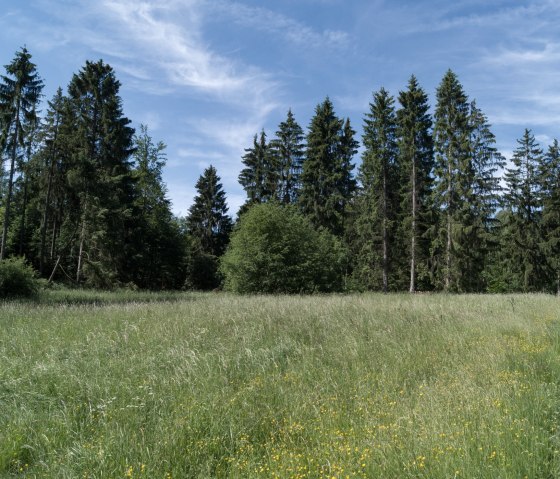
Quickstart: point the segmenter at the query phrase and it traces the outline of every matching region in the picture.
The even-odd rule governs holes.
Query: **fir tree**
[[[518,147],[514,152],[512,160],[513,167],[506,169],[505,177],[506,189],[504,197],[505,205],[509,212],[505,229],[504,241],[502,246],[511,262],[511,269],[515,276],[512,280],[515,287],[520,288],[523,292],[538,291],[543,287],[544,272],[543,267],[545,263],[540,247],[542,240],[540,228],[542,201],[540,179],[543,169],[543,153],[530,130],[526,129],[522,138],[518,140]]]
[[[209,166],[199,178],[196,184],[197,194],[187,216],[187,226],[189,233],[199,241],[203,252],[217,256],[221,256],[225,250],[232,227],[231,219],[227,214],[228,208],[226,202],[226,197],[216,170],[213,166]]]
[[[242,161],[245,167],[241,172],[239,176],[239,182],[245,190],[247,194],[247,203],[242,207],[242,211],[253,204],[263,203],[277,198],[279,177],[279,173],[276,161],[276,157],[266,139],[266,133],[262,130],[260,136],[255,135],[253,141],[253,147],[245,149],[246,154],[242,157]]]
[[[80,206],[79,242],[77,255],[76,281],[81,282],[84,263],[89,271],[89,280],[92,284],[107,285],[119,280],[119,275],[126,272],[124,265],[127,259],[133,197],[133,181],[130,160],[134,130],[129,127],[130,120],[123,116],[121,99],[119,95],[120,83],[116,78],[113,69],[101,61],[94,63],[88,61],[83,69],[72,77],[68,90],[75,127],[72,170],[69,179],[79,198]]]
[[[303,211],[308,214],[315,225],[326,228],[337,235],[342,235],[344,228],[344,221],[345,211],[355,187],[355,182],[351,174],[353,167],[351,160],[356,148],[353,139],[353,132],[348,121],[346,128],[343,120],[336,117],[331,100],[327,98],[324,102],[318,105],[315,110],[315,114],[311,121],[307,138],[306,158],[304,162],[301,179],[302,183],[302,188],[299,201]]]
[[[505,165],[505,160],[495,146],[496,140],[486,117],[473,100],[470,106],[470,146],[473,175],[473,183],[469,191],[468,202],[471,211],[469,216],[470,220],[468,227],[463,229],[461,244],[465,246],[462,251],[461,259],[462,275],[461,289],[468,291],[486,291],[485,278],[485,269],[492,251],[497,248],[498,242],[495,234],[497,223],[495,214],[499,205],[501,189],[498,173]]]
[[[166,145],[161,141],[156,143],[149,134],[147,126],[141,124],[139,133],[134,136],[134,167],[132,173],[134,180],[133,226],[134,232],[131,236],[131,249],[133,254],[129,255],[128,263],[129,279],[142,288],[158,289],[171,288],[179,288],[183,286],[185,267],[183,259],[186,246],[183,236],[175,219],[172,214],[170,202],[167,197],[167,190],[163,180],[162,174],[166,161]]]
[[[295,120],[291,110],[289,110],[285,121],[281,122],[276,133],[276,138],[270,142],[271,153],[278,167],[278,199],[285,204],[297,202],[300,186],[300,179],[302,167],[304,159],[304,136],[302,128]]]
[[[433,139],[431,133],[432,122],[430,114],[427,95],[419,85],[416,78],[412,76],[409,81],[407,90],[400,92],[398,99],[401,107],[397,112],[398,136],[400,191],[399,238],[404,249],[407,253],[409,277],[408,288],[411,293],[416,292],[419,274],[422,279],[422,287],[426,289],[429,285],[428,277],[430,250],[430,242],[427,236],[430,224],[433,219],[430,198],[432,184],[433,156]]]
[[[191,239],[187,280],[187,286],[196,289],[212,289],[218,287],[222,281],[218,269],[218,259],[225,251],[232,228],[232,222],[227,213],[226,197],[215,168],[211,166],[205,170],[196,183],[197,194],[186,218],[187,231]]]
[[[461,266],[457,258],[461,250],[469,246],[460,242],[461,230],[468,226],[469,202],[471,197],[474,172],[471,164],[470,145],[469,103],[461,85],[453,72],[449,70],[444,77],[437,90],[437,102],[434,119],[435,178],[433,192],[433,203],[439,216],[433,233],[435,238],[432,247],[432,253],[436,258],[435,270],[436,280],[446,291],[461,289]]]
[[[14,184],[14,176],[16,172],[17,160],[23,156],[26,141],[30,132],[35,129],[37,121],[36,113],[41,94],[43,83],[36,69],[36,65],[31,60],[31,55],[24,46],[16,55],[12,62],[5,66],[7,75],[1,76],[0,89],[0,120],[2,135],[0,143],[2,147],[2,171],[4,154],[8,154],[10,162],[8,185],[8,190],[5,196],[3,226],[0,248],[0,259],[4,258],[6,254],[8,232],[11,216],[11,207]]]
[[[557,139],[550,145],[543,162],[540,173],[540,178],[542,201],[543,208],[542,215],[542,240],[541,247],[551,271],[551,289],[555,290],[557,295],[560,295],[560,146]]]
[[[358,177],[362,187],[360,194],[357,226],[360,244],[358,275],[367,288],[375,287],[376,270],[381,272],[381,288],[383,292],[388,292],[391,260],[395,253],[393,241],[398,196],[397,171],[398,156],[396,130],[397,127],[394,100],[384,88],[375,93],[370,108],[370,112],[365,115],[363,141],[365,149]]]

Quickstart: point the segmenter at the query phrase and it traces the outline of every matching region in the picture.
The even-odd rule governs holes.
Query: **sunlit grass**
[[[84,301],[70,301],[63,292],[54,292],[37,303],[6,303],[0,306],[0,477],[107,478],[271,477],[284,478],[406,477],[445,478],[550,478],[559,476],[558,414],[560,410],[560,301],[548,296],[517,296],[373,295],[300,297],[240,297],[222,294],[176,294],[171,297],[130,293],[81,296]]]

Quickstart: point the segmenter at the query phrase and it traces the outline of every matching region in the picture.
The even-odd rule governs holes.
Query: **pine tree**
[[[385,89],[381,90],[373,95],[373,103],[370,103],[370,112],[365,115],[363,141],[365,149],[358,177],[362,187],[360,194],[357,226],[360,245],[358,276],[362,277],[361,282],[368,288],[375,287],[376,271],[381,271],[381,290],[386,293],[389,289],[389,280],[392,257],[395,253],[393,241],[398,198],[397,194],[398,188],[397,178],[398,166],[398,156],[396,131],[397,127],[394,100]]]
[[[553,143],[549,148],[544,158],[539,177],[543,208],[542,215],[542,240],[541,247],[551,271],[551,289],[556,291],[556,295],[560,295],[560,146],[556,138]]]
[[[278,168],[279,183],[278,188],[278,197],[280,201],[286,204],[297,202],[300,186],[300,179],[302,167],[304,159],[304,136],[302,128],[295,120],[291,110],[289,110],[285,121],[281,122],[276,133],[276,138],[270,142],[271,153],[276,160]]]
[[[420,87],[416,78],[412,76],[409,81],[407,90],[400,92],[398,99],[401,107],[397,112],[398,136],[400,191],[399,237],[403,248],[407,253],[409,276],[408,288],[411,293],[416,291],[418,283],[418,275],[422,278],[422,287],[427,288],[429,284],[428,279],[430,248],[428,233],[430,223],[433,219],[430,198],[432,184],[433,156],[433,139],[431,134],[432,122],[429,112],[428,98],[424,90]]]
[[[8,190],[5,196],[3,225],[0,249],[0,260],[6,256],[8,232],[11,216],[11,207],[14,185],[14,178],[18,159],[23,157],[26,140],[29,134],[36,126],[37,118],[36,113],[41,94],[43,83],[36,69],[36,65],[31,62],[31,55],[24,46],[16,55],[12,62],[5,66],[7,75],[2,75],[0,85],[0,121],[2,133],[2,138],[0,142],[2,146],[2,171],[4,153],[7,153],[10,159],[10,166],[8,184]]]
[[[356,148],[353,138],[353,134],[349,121],[345,127],[344,121],[336,117],[331,100],[328,98],[317,106],[308,130],[306,155],[301,176],[302,186],[299,202],[304,213],[308,215],[316,226],[325,227],[333,233],[340,236],[343,232],[345,211],[355,187],[355,182],[351,174],[353,167],[351,160]]]
[[[543,153],[530,130],[526,129],[522,138],[518,140],[518,147],[514,152],[512,160],[513,167],[506,169],[505,177],[506,187],[504,198],[506,207],[509,213],[505,227],[506,231],[502,247],[507,253],[514,276],[511,280],[516,288],[520,288],[523,292],[538,291],[543,287],[543,280],[545,275],[543,269],[545,262],[541,254],[540,246],[543,240],[541,235],[540,226],[542,206],[542,193],[540,187],[540,176],[543,169]]]
[[[433,203],[438,215],[438,219],[434,233],[435,240],[432,245],[432,254],[437,258],[435,267],[436,281],[442,285],[445,291],[461,290],[461,267],[458,256],[468,244],[461,244],[460,236],[462,229],[468,226],[469,201],[472,196],[474,173],[471,162],[470,147],[469,103],[461,85],[453,72],[449,70],[445,75],[437,90],[437,102],[434,119],[435,178],[433,192]]]

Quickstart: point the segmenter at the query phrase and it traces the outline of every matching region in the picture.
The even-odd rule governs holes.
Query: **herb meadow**
[[[421,295],[277,296],[239,296],[220,294],[153,295],[104,293],[96,302],[95,294],[50,291],[34,302],[3,302],[0,307],[0,477],[75,478],[205,478],[217,477],[316,478],[543,478],[560,476],[558,425],[560,406],[560,306],[558,298],[542,295],[484,296]]]

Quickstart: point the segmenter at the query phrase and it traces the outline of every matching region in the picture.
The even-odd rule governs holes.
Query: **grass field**
[[[241,297],[223,294],[177,294],[173,295],[72,293],[53,291],[37,302],[0,304],[0,477],[97,478],[210,478],[214,477],[327,478],[560,478],[560,300],[550,296],[365,295],[300,297]]]

